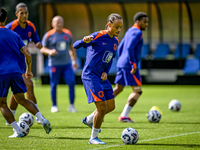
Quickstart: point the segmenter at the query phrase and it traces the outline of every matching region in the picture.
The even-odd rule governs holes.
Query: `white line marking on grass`
[[[187,133],[176,135],[169,136],[157,138],[145,140],[138,141],[137,143],[139,143],[151,141],[163,139],[175,137],[187,135],[193,134],[200,133],[200,131],[198,132],[193,132]],[[97,148],[91,149],[87,149],[90,150],[96,150],[110,148],[111,147],[115,147],[120,146],[125,144],[118,144],[116,145],[111,145],[104,147]]]

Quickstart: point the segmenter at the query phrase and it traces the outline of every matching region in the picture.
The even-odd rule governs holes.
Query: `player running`
[[[119,121],[124,122],[129,122],[134,123],[134,121],[129,117],[128,116],[133,106],[135,105],[142,93],[142,87],[141,78],[138,67],[138,63],[139,63],[141,56],[141,52],[143,44],[143,37],[142,30],[146,29],[148,25],[148,18],[146,13],[142,12],[139,12],[135,14],[134,18],[134,22],[135,22],[133,26],[129,28],[124,37],[120,43],[118,49],[118,58],[119,56],[117,63],[117,74],[115,79],[115,83],[116,85],[114,89],[114,93],[115,97],[121,92],[122,92],[125,85],[127,86],[131,86],[133,92],[130,94],[127,100],[127,104],[125,105],[124,109],[118,119]]]
[[[83,118],[83,123],[87,125],[92,128],[91,136],[89,140],[89,144],[107,144],[98,139],[98,135],[104,116],[115,109],[115,104],[113,90],[111,85],[107,78],[107,75],[110,69],[112,62],[113,57],[115,57],[116,52],[118,44],[118,39],[117,37],[121,30],[123,23],[122,17],[117,14],[112,14],[108,16],[106,30],[102,30],[97,32],[95,32],[88,36],[86,36],[81,40],[76,41],[73,46],[73,47],[77,49],[81,47],[87,48],[87,52],[86,61],[82,74],[82,80],[88,100],[88,104],[94,102],[96,106],[96,110],[92,114],[90,118]]]
[[[10,29],[16,32],[22,39],[25,45],[28,46],[28,43],[31,42],[35,42],[36,47],[41,50],[42,46],[41,42],[37,34],[36,29],[33,23],[28,20],[27,21],[29,12],[28,11],[27,5],[23,3],[20,3],[16,5],[16,10],[15,14],[17,17],[17,19],[11,22],[6,25],[6,28]],[[23,63],[22,72],[23,72],[22,76],[25,82],[27,89],[26,98],[34,102],[37,108],[39,109],[38,107],[36,98],[34,92],[34,88],[32,80],[25,77],[26,68],[25,57],[23,53],[21,53],[21,59]],[[12,93],[10,100],[9,107],[14,116],[18,105],[18,104],[14,99],[13,95]],[[37,123],[40,123],[37,117],[36,118]],[[5,125],[9,125],[7,121]]]
[[[23,64],[21,60],[21,52],[25,55],[26,63],[26,67],[27,65],[26,71],[24,75],[26,78],[31,79],[33,75],[31,71],[31,55],[30,53],[19,36],[14,32],[10,30],[5,28],[5,22],[7,19],[7,12],[4,8],[0,8],[0,46],[1,44],[0,53],[1,53],[0,58],[0,108],[3,116],[14,129],[14,133],[12,136],[8,136],[12,138],[19,137],[23,137],[25,136],[20,129],[16,122],[14,118],[14,116],[10,110],[7,105],[7,97],[10,86],[14,97],[19,104],[23,106],[30,112],[37,117],[40,122],[48,135],[51,130],[53,128],[50,126],[50,122],[44,118],[32,101],[26,100],[23,93],[27,92],[26,86],[22,77],[22,66]]]

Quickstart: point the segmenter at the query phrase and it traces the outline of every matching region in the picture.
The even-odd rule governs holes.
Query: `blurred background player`
[[[69,112],[75,112],[77,111],[74,106],[75,92],[75,77],[73,69],[76,70],[78,66],[77,67],[76,58],[76,52],[72,44],[72,33],[67,29],[63,28],[64,24],[64,19],[60,16],[55,16],[52,20],[52,25],[53,29],[52,29],[45,34],[42,40],[43,47],[41,50],[42,53],[48,55],[48,61],[50,78],[51,92],[51,97],[53,105],[52,104],[51,111],[53,113],[58,112],[57,99],[57,93],[56,95],[57,86],[61,77],[63,78],[66,84],[68,84],[69,88],[70,105],[68,109]]]
[[[119,56],[117,63],[117,73],[115,79],[115,83],[116,85],[114,89],[114,93],[115,97],[121,92],[122,92],[125,85],[127,86],[131,86],[133,92],[130,94],[127,100],[127,103],[118,119],[119,121],[124,122],[129,122],[134,123],[134,121],[129,117],[128,116],[131,110],[138,100],[142,93],[142,87],[141,78],[138,67],[138,63],[140,62],[141,52],[143,44],[143,37],[142,30],[146,29],[148,25],[148,18],[146,13],[142,12],[137,12],[139,13],[136,13],[133,19],[134,19],[134,25],[127,30],[129,31],[126,32],[124,37],[120,43],[118,49],[118,58]]]
[[[111,85],[107,78],[107,76],[111,66],[113,57],[115,57],[116,52],[117,48],[119,42],[117,37],[121,30],[123,23],[122,17],[117,14],[112,14],[108,16],[106,30],[102,30],[91,34],[91,35],[85,37],[81,40],[76,41],[72,46],[77,49],[81,47],[87,47],[87,53],[86,62],[82,74],[82,81],[87,95],[88,103],[94,102],[96,106],[96,110],[90,116],[90,118],[85,117],[82,121],[85,124],[89,126],[92,130],[91,136],[89,140],[89,144],[107,144],[98,139],[98,135],[104,116],[115,109],[115,104],[113,90]]]
[[[25,45],[28,46],[28,43],[31,42],[35,42],[36,47],[41,50],[42,46],[41,42],[37,34],[36,29],[33,23],[27,20],[28,18],[28,14],[29,14],[27,6],[23,3],[20,3],[16,5],[16,10],[15,14],[17,17],[17,19],[13,21],[6,25],[6,28],[10,29],[16,32],[22,39]],[[21,59],[23,63],[23,72],[22,76],[25,82],[27,89],[26,98],[34,102],[37,108],[39,109],[38,107],[36,98],[34,92],[34,86],[32,80],[30,79],[25,78],[26,67],[25,58],[25,57],[22,52],[21,55]],[[11,112],[12,112],[14,116],[18,105],[18,104],[14,99],[13,94],[11,96],[9,105]],[[38,119],[36,118],[37,123],[40,123]],[[7,123],[6,121],[6,125],[10,125]]]
[[[26,86],[22,77],[22,69],[23,63],[21,60],[21,52],[25,55],[26,63],[27,68],[25,73],[24,76],[29,79],[32,78],[33,75],[31,71],[31,62],[32,62],[30,53],[17,33],[5,28],[5,22],[7,19],[7,12],[4,8],[0,8],[0,46],[1,44],[0,53],[1,53],[0,58],[0,106],[2,114],[4,117],[8,122],[14,129],[14,134],[8,137],[10,137],[14,138],[15,137],[23,137],[25,136],[20,129],[16,122],[14,118],[14,116],[10,110],[7,105],[7,97],[10,86],[14,96],[14,97],[18,103],[24,107],[30,112],[37,117],[40,122],[48,135],[51,130],[50,122],[44,118],[35,105],[32,101],[25,99],[24,94],[27,90]]]

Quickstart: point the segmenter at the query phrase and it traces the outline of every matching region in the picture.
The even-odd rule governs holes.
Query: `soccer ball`
[[[154,123],[158,123],[160,121],[161,117],[161,115],[159,111],[157,110],[150,110],[147,115],[147,118],[149,122]]]
[[[19,118],[19,122],[26,122],[29,126],[30,127],[33,125],[34,121],[34,120],[33,116],[29,113],[23,113]]]
[[[29,125],[25,122],[17,122],[18,125],[24,135],[27,136],[29,132]]]
[[[175,99],[171,100],[171,102],[169,104],[168,108],[173,111],[179,111],[181,108],[181,103],[176,99]]]
[[[139,139],[139,135],[137,131],[133,128],[127,128],[123,130],[121,136],[121,141],[122,139],[123,143],[128,144],[133,144],[137,143],[138,139]]]

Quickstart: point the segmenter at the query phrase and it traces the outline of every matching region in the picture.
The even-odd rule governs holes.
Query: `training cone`
[[[155,110],[159,111],[161,115],[163,115],[162,111],[157,107],[159,106],[154,106],[149,110]]]

